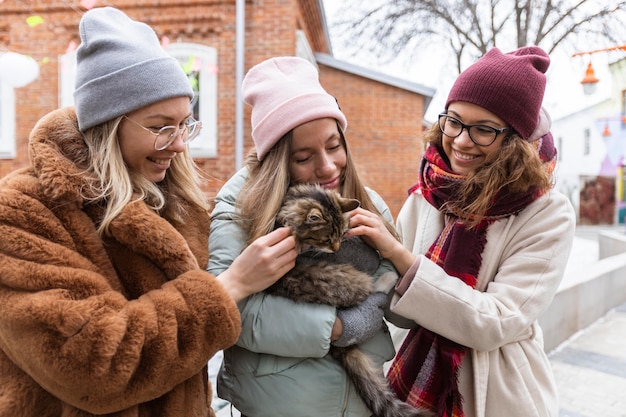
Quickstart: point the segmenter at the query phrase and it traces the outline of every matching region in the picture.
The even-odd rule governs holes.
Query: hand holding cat
[[[294,267],[297,254],[295,247],[295,241],[289,228],[281,227],[266,235],[259,238],[250,244],[233,262],[229,268],[218,276],[218,280],[226,287],[235,301],[239,301],[254,293],[261,291],[270,286]]]
[[[380,255],[393,263],[398,272],[402,275],[407,271],[416,260],[416,256],[404,247],[388,230],[383,223],[380,217],[374,213],[360,207],[350,212],[350,228],[344,237],[360,236],[367,243],[379,251]]]

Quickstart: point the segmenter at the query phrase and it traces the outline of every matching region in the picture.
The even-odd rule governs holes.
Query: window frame
[[[198,60],[199,68],[196,75],[200,90],[197,92],[199,104],[197,119],[201,121],[203,126],[198,137],[189,144],[191,155],[195,158],[213,158],[217,157],[217,110],[218,102],[217,79],[218,73],[217,56],[217,52],[216,48],[211,47],[199,44],[178,42],[170,44],[166,50],[184,66],[192,56]]]

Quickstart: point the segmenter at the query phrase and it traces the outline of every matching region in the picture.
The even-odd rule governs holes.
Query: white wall
[[[578,195],[581,176],[595,176],[600,174],[602,162],[606,156],[606,152],[601,134],[594,124],[595,117],[593,116],[592,109],[586,109],[553,121],[552,133],[558,150],[558,157],[556,181],[556,187],[570,198],[575,207],[578,207]]]
[[[559,190],[568,196],[578,211],[580,176],[616,175],[616,167],[620,162],[624,163],[626,152],[626,125],[618,118],[623,115],[622,91],[626,88],[626,58],[606,66],[602,75],[596,73],[600,81],[596,92],[590,96],[579,95],[583,92],[579,85],[572,85],[571,89],[578,89],[579,96],[562,95],[562,101],[556,96],[547,97],[545,105],[553,120],[552,131],[559,154],[556,185]],[[610,136],[602,136],[607,122],[611,132]],[[555,78],[559,75],[552,72],[551,77]]]

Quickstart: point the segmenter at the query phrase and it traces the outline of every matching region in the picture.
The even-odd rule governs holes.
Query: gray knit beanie
[[[74,96],[79,128],[83,131],[129,112],[166,99],[184,96],[193,97],[193,91],[187,77],[178,61],[167,53],[161,46],[155,32],[146,24],[132,20],[120,10],[110,7],[94,8],[85,13],[80,22],[79,28],[81,43],[77,50],[76,82]]]

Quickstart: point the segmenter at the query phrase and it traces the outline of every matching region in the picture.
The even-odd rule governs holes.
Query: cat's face
[[[311,248],[325,252],[336,252],[339,248],[344,234],[347,230],[349,225],[348,212],[357,208],[360,204],[357,200],[345,198],[332,190],[328,190],[316,185],[301,184],[292,186],[285,197],[283,205],[277,216],[277,224],[290,227],[296,240],[296,248],[299,253]]]

